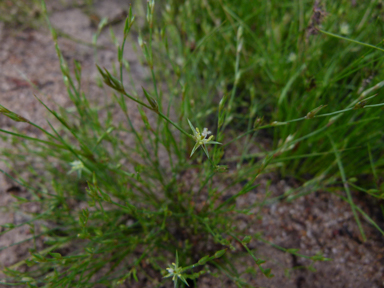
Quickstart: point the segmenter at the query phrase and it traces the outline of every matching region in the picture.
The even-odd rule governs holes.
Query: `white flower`
[[[348,23],[343,22],[340,26],[340,34],[346,35],[350,34],[350,27]]]
[[[71,169],[67,174],[72,174],[70,173],[76,172],[78,173],[78,177],[81,178],[82,171],[83,171],[89,174],[91,173],[84,165],[82,161],[76,160],[70,163]]]
[[[173,263],[172,264],[169,268],[166,268],[169,274],[165,275],[164,278],[172,277],[172,280],[177,282],[177,279],[179,279],[184,282],[187,286],[189,286],[185,278],[182,274],[183,270],[183,267],[179,267],[177,264]]]
[[[202,146],[203,150],[209,159],[209,155],[207,149],[205,145],[208,144],[220,144],[221,146],[221,143],[214,141],[212,141],[214,137],[213,135],[209,136],[207,139],[208,135],[213,134],[206,128],[204,128],[202,133],[201,134],[199,130],[196,126],[196,129],[188,119],[188,122],[190,127],[193,132],[193,137],[196,142],[196,143],[191,153],[190,158],[198,148],[200,146]]]
[[[176,278],[177,277],[181,276],[180,269],[182,267],[176,267],[178,266],[174,263],[172,263],[171,267],[165,269],[167,270],[169,274],[164,277],[172,277],[173,282]],[[173,269],[172,267],[173,264]]]

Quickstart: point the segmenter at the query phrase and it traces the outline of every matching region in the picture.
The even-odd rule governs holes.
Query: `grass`
[[[310,191],[343,185],[347,197],[338,195],[349,202],[364,242],[366,238],[359,218],[364,218],[384,235],[380,227],[367,214],[354,204],[351,189],[359,191],[379,200],[383,198],[383,165],[382,98],[380,89],[383,84],[382,27],[377,16],[381,8],[372,0],[369,5],[341,1],[322,7],[307,1],[261,1],[256,8],[246,1],[238,3],[222,1],[173,1],[157,11],[152,0],[147,3],[146,19],[146,26],[140,31],[135,28],[135,16],[131,9],[125,23],[123,42],[117,45],[115,69],[110,70],[97,66],[109,102],[119,106],[125,118],[125,123],[117,123],[111,111],[102,121],[81,87],[81,65],[66,63],[57,41],[58,33],[50,24],[44,2],[40,12],[45,16],[54,41],[68,95],[77,109],[73,112],[54,111],[37,99],[61,125],[60,131],[48,122],[51,130],[45,130],[21,116],[22,112],[0,107],[1,115],[33,126],[42,132],[44,139],[29,137],[16,132],[1,130],[8,137],[12,138],[18,153],[11,154],[3,150],[4,160],[11,168],[19,161],[36,160],[40,165],[30,165],[29,173],[40,177],[28,181],[18,172],[12,179],[32,193],[30,198],[17,197],[16,209],[22,210],[25,203],[36,203],[41,209],[42,213],[30,215],[32,220],[17,226],[11,223],[4,225],[1,235],[22,225],[29,225],[32,232],[31,241],[44,237],[44,249],[31,248],[29,257],[2,270],[8,277],[3,284],[11,285],[23,283],[33,287],[92,287],[98,284],[113,287],[147,277],[154,288],[173,281],[174,288],[195,285],[200,276],[207,273],[232,280],[239,287],[253,287],[233,263],[240,263],[247,254],[260,272],[250,267],[246,271],[252,275],[259,273],[271,278],[273,272],[248,244],[255,239],[268,242],[261,234],[250,235],[236,227],[236,216],[253,214],[253,209],[262,207],[265,203],[254,203],[246,207],[238,207],[235,201],[257,187],[257,177],[268,171],[278,171],[282,177],[291,176],[301,183],[301,187],[286,192],[281,199],[291,201]],[[143,65],[148,69],[151,80],[142,89],[128,91],[125,87],[131,73],[123,52],[132,31],[138,33]],[[288,249],[272,244],[287,253],[317,261],[329,260],[320,254],[302,255],[295,249]],[[137,105],[143,125],[135,126],[128,105]],[[107,22],[103,20],[92,41],[96,48],[98,34]],[[208,139],[209,135],[202,135],[204,127],[208,127],[216,139]],[[124,137],[134,139],[134,145],[126,145]],[[26,264],[29,268],[24,273],[17,269]]]
[[[0,10],[1,12],[0,17],[0,21],[7,25],[20,28],[22,29],[30,27],[36,27],[40,21],[41,17],[40,1],[36,0],[15,0],[11,1],[5,0],[0,2]]]

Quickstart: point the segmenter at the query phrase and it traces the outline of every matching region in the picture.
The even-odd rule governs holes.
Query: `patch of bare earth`
[[[263,208],[261,213],[262,219],[253,222],[249,231],[262,233],[264,239],[285,249],[294,248],[301,254],[312,256],[319,252],[332,261],[313,263],[314,272],[307,268],[312,261],[282,252],[268,244],[257,242],[251,242],[253,248],[257,249],[257,256],[268,261],[263,266],[271,268],[276,277],[269,279],[265,279],[260,275],[255,282],[256,286],[269,287],[296,287],[300,288],[309,287],[384,287],[384,240],[382,235],[372,226],[362,219],[362,225],[368,240],[363,243],[349,204],[335,195],[325,192],[317,191],[288,203],[274,203]],[[369,213],[371,205],[377,205],[377,203],[367,203],[365,198],[359,199],[358,195],[354,195],[356,204],[371,215],[378,224],[383,228],[383,220],[378,213]],[[277,179],[275,175],[271,178],[275,184],[271,186],[274,196],[282,195],[290,187],[286,181]],[[262,184],[255,192],[254,198],[262,198],[264,191]],[[339,191],[341,195],[345,196],[343,191]]]

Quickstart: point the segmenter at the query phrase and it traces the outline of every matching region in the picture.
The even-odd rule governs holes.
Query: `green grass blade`
[[[350,204],[354,217],[359,229],[364,242],[367,240],[366,236],[356,211],[356,207],[354,203],[353,202],[352,196],[350,191],[345,173],[341,159],[340,155],[333,140],[330,135],[329,133],[328,136],[331,142],[336,158],[336,160],[338,164],[341,176],[343,183],[348,199],[348,203]]]

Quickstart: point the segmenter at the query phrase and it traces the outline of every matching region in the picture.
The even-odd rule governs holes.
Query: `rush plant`
[[[30,220],[18,225],[5,224],[0,235],[24,225],[30,225],[31,232],[30,242],[43,241],[39,249],[34,246],[23,260],[1,271],[8,277],[1,284],[35,287],[117,287],[147,280],[147,287],[175,286],[180,287],[197,285],[199,277],[206,275],[230,280],[239,287],[254,287],[257,283],[242,276],[247,273],[261,277],[273,277],[273,272],[249,243],[264,239],[262,233],[251,233],[237,227],[237,215],[252,216],[266,204],[256,202],[241,206],[237,201],[258,186],[257,178],[266,171],[278,170],[284,175],[292,175],[303,183],[299,189],[291,190],[281,197],[292,200],[312,190],[331,187],[342,182],[361,234],[365,238],[360,222],[361,215],[384,234],[372,219],[354,204],[350,189],[360,189],[377,198],[383,198],[382,184],[379,172],[383,170],[382,146],[382,98],[378,94],[382,85],[382,49],[377,45],[365,44],[366,39],[376,44],[374,36],[367,36],[371,23],[360,18],[361,27],[348,38],[327,31],[340,26],[338,19],[327,20],[322,29],[306,27],[307,22],[320,24],[311,13],[314,8],[302,3],[278,2],[275,10],[271,8],[272,1],[261,1],[263,13],[244,0],[238,5],[231,1],[169,1],[157,22],[155,0],[148,0],[145,27],[138,34],[142,57],[151,78],[139,92],[126,86],[129,65],[124,57],[124,48],[130,39],[136,18],[131,8],[125,21],[122,44],[115,41],[117,47],[115,68],[109,70],[96,64],[108,104],[98,110],[119,107],[126,120],[117,123],[111,111],[102,119],[81,87],[81,65],[67,63],[59,46],[57,33],[50,23],[44,1],[42,10],[53,39],[67,92],[75,107],[75,111],[54,111],[36,95],[37,99],[59,124],[60,130],[49,122],[49,131],[22,117],[22,111],[12,111],[11,107],[0,106],[0,115],[36,127],[44,137],[35,138],[16,132],[0,130],[14,141],[14,153],[3,150],[4,160],[11,168],[17,159],[16,154],[35,159],[29,172],[40,177],[27,180],[17,171],[15,177],[3,172],[29,192],[31,197],[16,197],[15,209],[23,210],[26,203],[38,203],[41,212],[29,214]],[[280,248],[285,252],[315,261],[326,261],[322,254],[302,255],[297,249]],[[139,112],[142,125],[134,125],[130,109],[133,105]],[[94,46],[106,22],[102,20],[93,39]],[[350,180],[368,174],[373,183]],[[370,89],[364,85],[367,74],[374,75]],[[246,256],[253,261],[253,266],[241,269]],[[272,145],[262,145],[257,139],[262,134]],[[333,12],[345,7],[346,3],[329,7]],[[256,147],[262,152],[249,152]]]

